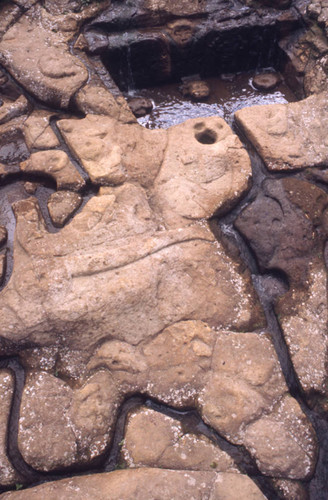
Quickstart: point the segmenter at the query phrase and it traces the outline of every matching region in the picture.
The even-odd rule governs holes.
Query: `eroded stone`
[[[19,424],[18,443],[20,451],[25,461],[35,469],[45,471],[61,469],[76,464],[80,465],[103,453],[108,444],[109,434],[113,425],[113,408],[111,402],[113,395],[113,389],[110,375],[101,371],[88,379],[81,388],[74,390],[67,384],[60,379],[45,372],[34,372],[28,376],[23,392]]]
[[[122,456],[129,467],[151,467],[172,469],[201,470],[214,470],[220,472],[239,472],[231,457],[206,437],[184,431],[181,424],[178,420],[156,411],[143,407],[139,410],[130,413],[127,421],[122,452]]]
[[[236,112],[235,117],[238,124],[261,156],[270,171],[303,169],[309,167],[319,167],[328,163],[328,141],[325,131],[328,125],[328,104],[327,92],[309,97],[303,101],[286,104],[278,104],[263,106],[257,106],[245,108]]]
[[[327,208],[328,198],[325,191],[310,183],[297,179],[287,179],[279,180],[268,180],[263,183],[264,192],[241,213],[236,222],[236,226],[248,240],[257,257],[262,270],[279,270],[285,272],[290,286],[289,290],[278,302],[276,308],[290,352],[293,363],[304,390],[309,393],[313,390],[326,394],[327,332],[327,278],[324,257],[324,246],[327,236]]]
[[[85,181],[70,160],[68,156],[64,151],[58,150],[49,150],[45,151],[42,151],[32,154],[29,159],[21,163],[20,166],[21,171],[25,172],[49,176],[55,180],[58,189],[78,191],[85,185]]]
[[[24,124],[24,134],[27,146],[31,149],[33,148],[38,149],[49,149],[58,147],[60,144],[57,138],[50,125],[51,113],[42,110],[38,110],[33,112],[29,117]]]
[[[12,399],[14,391],[14,380],[10,371],[4,369],[0,371],[0,401],[1,405],[0,420],[0,486],[4,487],[12,486],[22,479],[11,463],[7,454],[8,430],[8,423],[10,414]]]
[[[163,500],[184,500],[188,497],[197,500],[202,500],[206,498],[219,498],[223,500],[235,500],[236,496],[242,500],[264,500],[265,497],[249,477],[241,474],[189,471],[166,471],[159,469],[143,469],[125,470],[101,474],[95,474],[87,476],[81,476],[54,482],[47,483],[28,490],[29,500],[38,500],[42,497],[51,500],[57,500],[64,497],[68,500],[80,500],[82,495],[84,500],[107,500],[110,496],[111,500],[152,500],[155,496]],[[26,500],[26,491],[5,493],[2,499]]]
[[[50,216],[54,225],[58,227],[62,227],[76,211],[82,203],[82,196],[76,193],[69,191],[60,191],[52,194],[49,198],[47,203]]]
[[[0,61],[8,70],[34,96],[46,103],[64,108],[68,107],[71,97],[87,81],[88,73],[85,67],[77,58],[70,55],[68,47],[61,39],[60,35],[44,27],[41,22],[34,17],[27,14],[21,17],[4,35],[0,44]]]

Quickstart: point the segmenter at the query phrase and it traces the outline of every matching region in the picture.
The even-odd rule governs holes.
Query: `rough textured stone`
[[[0,125],[22,115],[26,114],[28,110],[28,101],[24,96],[20,96],[15,102],[8,101],[4,103],[1,107],[0,112]]]
[[[2,246],[6,243],[7,239],[7,231],[6,227],[2,226],[0,226],[0,246]]]
[[[58,139],[52,129],[49,123],[51,117],[51,113],[42,110],[38,110],[33,112],[25,122],[24,125],[24,134],[26,143],[29,149],[49,149],[58,147],[60,144]]]
[[[101,371],[88,379],[82,387],[74,390],[61,380],[45,372],[34,372],[28,376],[23,392],[19,424],[18,443],[20,451],[25,461],[37,470],[46,471],[60,469],[75,464],[82,464],[101,454],[106,448],[110,431],[113,424],[113,409],[110,403],[111,383],[111,378],[109,374]]]
[[[265,500],[264,496],[255,484],[247,476],[228,473],[172,471],[164,471],[160,469],[140,469],[136,470],[126,470],[88,476],[82,476],[44,484],[28,490],[28,500],[37,500],[44,498],[55,500],[62,498],[69,500],[81,499],[86,500],[107,500],[110,496],[111,500],[150,500],[157,498],[164,500],[184,500],[189,497],[198,500],[206,498],[228,500],[233,500],[237,498],[243,500]],[[26,491],[4,493],[2,499],[26,500]]]
[[[205,81],[198,80],[195,80],[191,81],[186,81],[181,87],[181,91],[183,96],[186,97],[191,97],[193,100],[198,101],[204,100],[208,98],[210,94],[210,89],[208,85]]]
[[[21,13],[21,9],[10,0],[5,0],[1,2],[0,9],[0,40],[5,33],[11,25],[13,23],[17,20]]]
[[[124,123],[131,123],[135,122],[135,118],[124,99],[115,99],[113,95],[105,88],[99,85],[91,85],[87,84],[79,91],[75,98],[75,102],[79,110],[86,114],[106,115],[116,119]]]
[[[153,103],[150,99],[140,98],[136,97],[128,100],[129,108],[130,106],[131,110],[136,117],[140,117],[144,116],[148,114],[152,111],[153,107]]]
[[[21,163],[20,166],[21,171],[25,172],[49,176],[56,182],[58,189],[79,191],[85,185],[85,181],[70,160],[66,153],[60,150],[48,150],[46,151],[42,151],[32,154],[29,159]]]
[[[245,433],[245,442],[248,447],[253,450],[253,454],[257,457],[257,462],[260,470],[273,476],[280,477],[286,474],[290,479],[303,479],[306,475],[310,476],[314,469],[313,457],[315,452],[313,439],[313,430],[308,424],[306,416],[301,413],[297,401],[289,396],[285,396],[275,408],[271,415],[265,416],[260,420],[249,425]],[[282,447],[286,450],[286,454],[281,454]],[[299,459],[300,453],[303,458],[302,464]],[[303,443],[308,443],[305,447]]]
[[[202,219],[207,219],[218,213],[226,211],[234,205],[239,198],[248,190],[251,173],[251,167],[249,158],[237,136],[233,134],[230,128],[221,118],[215,117],[190,120],[184,123],[168,129],[168,145],[163,163],[152,192],[152,203],[162,215],[167,227],[178,227],[189,223],[193,220]]]
[[[273,468],[279,477],[308,477],[312,474],[316,458],[316,444],[314,432],[295,399],[291,404],[295,417],[299,419],[299,429],[296,435],[291,427],[288,414],[281,410],[287,390],[273,346],[267,336],[253,333],[220,332],[215,334],[202,322],[179,322],[166,329],[153,340],[144,342],[136,347],[122,342],[110,341],[103,344],[89,363],[90,368],[107,366],[114,378],[123,387],[131,381],[135,392],[145,392],[150,396],[171,405],[183,407],[198,407],[205,421],[234,444],[244,444],[255,457],[264,474],[271,475]],[[284,438],[278,441],[275,434],[257,436],[255,446],[250,437],[252,426],[256,425],[260,428],[265,428],[268,419],[274,421],[278,411],[280,431]],[[280,452],[273,456],[269,465],[265,455],[278,445]],[[289,453],[292,442],[294,453]],[[283,471],[280,458],[283,457]]]
[[[156,411],[143,407],[138,410],[130,413],[127,421],[122,451],[122,455],[128,467],[151,467],[171,469],[202,470],[215,470],[219,472],[239,472],[231,457],[206,437],[184,431],[180,421]]]
[[[14,389],[14,380],[10,370],[0,370],[0,401],[1,405],[0,420],[0,487],[12,486],[21,479],[18,473],[11,464],[7,455],[7,443],[8,421]]]
[[[84,348],[109,335],[135,343],[162,330],[166,326],[185,317],[205,320],[213,325],[232,326],[236,328],[246,328],[262,322],[262,314],[251,286],[248,273],[239,271],[238,266],[228,257],[207,228],[198,225],[166,231],[158,230],[158,223],[148,204],[144,191],[129,183],[121,187],[109,189],[106,193],[91,199],[69,225],[59,233],[51,234],[46,231],[35,199],[29,199],[15,204],[16,219],[15,256],[17,260],[11,281],[1,295],[2,335],[49,344],[65,332],[65,344],[71,347],[75,344]],[[45,313],[48,319],[44,331],[39,324]],[[67,331],[66,321],[73,321],[71,330]],[[87,315],[81,324],[79,319],[87,310]],[[30,304],[36,301],[32,312]],[[200,265],[203,273],[197,273]]]
[[[254,87],[260,90],[267,91],[273,90],[281,81],[281,76],[277,73],[270,72],[270,73],[266,72],[268,73],[262,73],[255,76],[252,80]]]
[[[164,155],[167,139],[166,131],[160,130],[148,130],[137,124],[121,124],[112,118],[92,115],[88,115],[84,120],[62,120],[58,122],[58,126],[70,147],[78,158],[94,183],[104,185],[122,183],[127,180],[134,180],[141,183],[141,185],[149,187],[154,180],[160,168]]]
[[[324,245],[328,234],[327,209],[328,198],[326,192],[311,183],[296,179],[265,180],[263,193],[241,213],[236,222],[236,226],[248,240],[257,257],[262,271],[277,269],[286,273],[290,286],[289,290],[278,302],[276,308],[291,355],[292,361],[304,390],[310,393],[314,390],[326,395],[327,331],[327,279],[324,258]]]
[[[328,141],[325,131],[328,125],[328,102],[327,93],[312,96],[300,102],[285,104],[277,104],[265,106],[256,106],[242,109],[235,114],[236,121],[258,152],[270,170],[290,170],[322,166],[328,163]]]
[[[52,31],[43,27],[35,18],[25,15],[13,26],[7,31],[0,43],[0,61],[8,70],[30,93],[39,99],[51,105],[67,108],[74,93],[87,81],[88,73],[83,64],[69,53],[68,47],[61,40],[60,36]]]
[[[54,225],[61,228],[76,211],[82,203],[82,197],[77,193],[69,191],[60,191],[54,193],[49,197],[48,202],[48,206],[49,214],[51,218]]]
[[[0,126],[0,163],[6,165],[0,170],[0,175],[4,177],[8,174],[17,172],[19,169],[17,164],[21,161],[26,160],[29,156],[29,152],[25,142],[22,130],[25,121],[27,117],[25,114],[21,116],[13,119],[1,125]]]

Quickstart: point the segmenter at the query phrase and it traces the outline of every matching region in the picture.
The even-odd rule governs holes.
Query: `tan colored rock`
[[[76,464],[80,465],[91,460],[106,450],[113,424],[113,407],[110,400],[117,396],[113,390],[110,375],[101,371],[87,380],[81,388],[74,390],[61,380],[45,372],[34,372],[28,376],[23,392],[19,424],[18,445],[24,459],[27,463],[37,470],[46,471],[61,469]]]
[[[24,124],[24,134],[27,146],[31,149],[33,148],[40,149],[49,149],[58,147],[60,144],[58,140],[49,123],[51,117],[51,113],[41,110],[37,110],[32,113],[29,117]]]
[[[82,203],[82,196],[76,193],[69,191],[61,191],[53,193],[49,198],[47,205],[48,206],[49,214],[53,223],[57,227],[62,227],[68,220],[76,211]]]
[[[143,342],[136,347],[123,342],[111,341],[104,343],[90,361],[89,368],[107,366],[122,388],[132,383],[134,392],[144,393],[167,404],[182,407],[198,407],[205,421],[232,443],[245,446],[255,458],[263,473],[271,477],[273,469],[277,477],[310,477],[316,462],[316,441],[313,429],[295,400],[286,398],[288,392],[275,351],[269,337],[263,334],[221,331],[217,333],[202,322],[188,321],[178,323],[166,329],[153,340]],[[153,444],[145,456],[146,465],[160,455],[160,460],[168,459],[171,469],[176,456],[169,449],[164,454],[165,441],[163,436],[157,447]],[[252,433],[253,428],[266,429],[269,422],[277,422],[282,439],[278,439],[275,433]],[[127,436],[128,463],[140,462],[140,453],[135,456]],[[280,451],[273,454],[272,449]],[[270,464],[266,456],[270,456]]]
[[[199,80],[190,80],[192,81],[187,81],[182,85],[181,90],[183,97],[191,97],[193,100],[198,101],[204,100],[208,98],[210,94],[210,89],[206,81]]]
[[[325,131],[328,125],[328,101],[327,92],[309,97],[303,101],[292,103],[250,107],[237,111],[235,115],[236,121],[260,155],[269,169],[274,171],[279,170],[291,170],[312,167],[319,167],[328,163],[328,140]]]
[[[200,400],[201,409],[204,419],[228,439],[237,444],[244,444],[255,457],[259,467],[264,474],[295,478],[311,476],[316,462],[316,444],[314,431],[295,400],[285,398],[287,390],[275,352],[269,338],[263,335],[228,332],[219,336],[212,359],[213,365],[219,368],[209,375],[208,381]],[[277,433],[272,431],[275,420],[278,428]],[[285,407],[289,408],[290,412],[286,411]]]
[[[14,388],[14,380],[13,376],[9,370],[0,370],[0,402],[1,406],[0,419],[0,487],[12,486],[21,479],[18,473],[11,464],[7,454],[7,443],[8,425]]]
[[[46,483],[26,491],[10,492],[2,495],[3,500],[26,500],[27,496],[29,500],[40,500],[40,498],[47,498],[47,500],[57,500],[62,497],[68,500],[108,500],[108,497],[112,500],[152,500],[157,497],[163,500],[183,500],[190,498],[197,500],[212,499],[233,500],[237,498],[241,500],[265,500],[264,496],[255,484],[247,476],[239,474],[190,471],[191,472],[141,468],[133,470],[124,470],[107,473],[76,477],[59,481]]]
[[[127,421],[122,451],[122,455],[128,467],[151,467],[181,470],[214,470],[218,472],[239,472],[231,457],[206,437],[190,433],[186,433],[183,429],[180,421],[156,411],[143,407],[138,410],[130,413]]]
[[[251,286],[248,272],[240,274],[237,264],[229,258],[208,229],[199,225],[167,231],[158,230],[158,223],[148,204],[144,191],[136,186],[128,184],[91,199],[77,216],[59,233],[51,234],[46,231],[36,200],[30,199],[14,204],[17,221],[14,253],[15,263],[12,278],[1,296],[1,335],[30,340],[45,345],[51,344],[65,332],[64,346],[87,349],[109,335],[119,340],[135,343],[157,333],[167,326],[186,317],[207,321],[214,326],[245,328],[263,323],[263,315]],[[44,314],[47,318],[47,326],[40,328]],[[67,330],[66,323],[73,321],[77,325]],[[78,322],[82,314],[83,324]]]
[[[76,104],[79,110],[86,114],[105,115],[126,123],[135,123],[135,118],[128,106],[125,100],[117,100],[105,87],[98,85],[93,85],[87,84],[79,91],[75,98]]]
[[[17,100],[13,102],[8,100],[1,106],[0,111],[0,125],[1,125],[9,121],[22,115],[25,115],[28,111],[28,102],[26,98],[22,94]]]
[[[233,134],[229,126],[220,117],[209,117],[209,118],[189,120],[177,126],[168,129],[168,144],[163,164],[154,184],[151,201],[157,211],[161,213],[167,227],[177,227],[188,224],[193,220],[202,219],[208,219],[217,213],[227,211],[248,190],[251,173],[251,167],[249,158],[237,136]]]
[[[148,130],[137,124],[122,124],[109,117],[103,116],[88,115],[84,120],[62,120],[58,122],[58,126],[70,148],[79,159],[93,182],[101,185],[120,184],[127,180],[137,181],[143,186],[149,187],[155,179],[163,160],[167,138],[166,130]]]
[[[37,15],[30,17],[26,14],[5,33],[0,44],[0,61],[8,70],[30,93],[47,104],[64,108],[68,107],[71,98],[75,93],[87,81],[88,73],[84,65],[69,53],[69,48],[62,40],[59,34],[43,27],[40,21],[36,20]]]
[[[308,422],[306,416],[302,413],[296,400],[286,395],[277,405],[272,413],[249,425],[245,433],[245,443],[248,448],[252,449],[255,456],[260,470],[266,474],[276,477],[287,477],[291,479],[303,479],[307,477],[311,477],[314,471],[315,462],[313,460],[315,453],[314,431]],[[286,449],[285,453],[281,453],[282,448]],[[300,462],[300,454],[304,458]]]
[[[58,189],[78,191],[85,185],[85,181],[70,160],[67,154],[60,150],[47,150],[33,153],[27,161],[20,163],[20,169],[24,172],[45,175],[52,177],[55,181]]]
[[[194,34],[196,28],[195,23],[187,19],[178,19],[168,24],[168,30],[170,35],[177,44],[183,46],[187,45],[191,40]]]

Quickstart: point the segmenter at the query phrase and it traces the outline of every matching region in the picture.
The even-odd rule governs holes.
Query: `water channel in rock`
[[[250,106],[291,102],[297,100],[293,92],[283,81],[274,89],[270,91],[261,91],[256,89],[252,82],[255,72],[246,73],[228,74],[217,77],[211,77],[203,79],[209,87],[211,95],[205,100],[196,102],[183,96],[181,92],[179,83],[171,83],[155,87],[138,90],[131,90],[124,94],[128,99],[138,97],[149,99],[153,102],[153,109],[150,114],[137,119],[139,123],[149,129],[162,128],[167,128],[183,122],[188,119],[218,115],[225,119],[232,126],[234,114],[239,109]]]

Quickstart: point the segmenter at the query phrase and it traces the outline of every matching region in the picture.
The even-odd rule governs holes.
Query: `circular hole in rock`
[[[200,142],[202,144],[213,144],[215,143],[217,139],[217,135],[214,131],[209,129],[206,129],[196,134],[195,137],[199,143]]]

